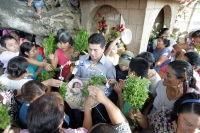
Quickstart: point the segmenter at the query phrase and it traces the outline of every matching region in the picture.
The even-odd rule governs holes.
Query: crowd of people
[[[10,98],[5,97],[0,90],[0,101],[7,106],[11,106],[10,114],[12,121],[12,129],[9,125],[3,133],[15,132],[19,133],[87,133],[100,133],[104,132],[111,133],[151,132],[188,133],[196,133],[200,131],[200,109],[200,79],[199,74],[200,58],[198,53],[194,51],[200,40],[200,30],[194,32],[188,40],[187,44],[176,44],[173,40],[169,38],[169,30],[165,27],[154,42],[154,53],[144,52],[134,55],[132,51],[126,50],[118,55],[117,41],[126,33],[122,32],[113,42],[107,42],[102,34],[95,33],[90,36],[88,40],[88,53],[82,55],[78,52],[74,52],[73,41],[69,31],[65,29],[58,30],[55,40],[55,44],[59,42],[59,47],[54,54],[44,58],[44,52],[39,51],[33,36],[27,35],[22,39],[16,31],[12,31],[1,37],[1,47],[4,51],[0,54],[0,60],[3,64],[3,73],[0,77],[1,84],[5,86],[8,91],[12,93]],[[63,82],[69,82],[76,79],[90,79],[92,75],[105,77],[108,84],[106,91],[104,92],[96,86],[88,86],[89,95],[85,101],[84,106],[84,110],[75,109],[71,109],[66,100],[64,102],[58,91]],[[149,97],[144,104],[143,108],[135,114],[133,112],[134,109],[129,102],[124,100],[122,96],[123,92],[123,87],[126,83],[127,78],[131,75],[148,79],[151,83],[146,87],[149,91]],[[55,75],[55,77],[41,82],[38,81],[38,77],[42,72],[49,71],[53,71],[52,66],[55,68],[59,66],[63,66],[61,74]],[[72,57],[77,58],[81,64],[76,67],[76,72],[72,71],[72,64],[66,62],[72,61]],[[185,69],[187,75],[188,87],[187,92],[183,93]],[[132,119],[137,118],[139,125],[135,128],[130,128],[133,126]],[[100,103],[93,109],[94,100]]]

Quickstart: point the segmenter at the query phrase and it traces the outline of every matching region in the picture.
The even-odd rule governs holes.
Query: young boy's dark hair
[[[6,40],[16,39],[10,35],[5,35],[1,37],[1,41],[0,42],[2,47],[6,48]]]
[[[146,77],[148,73],[149,65],[147,61],[143,58],[139,57],[138,57],[131,59],[131,61],[129,65],[129,71],[132,72],[134,71],[136,75],[136,76],[140,77],[138,76],[142,77]]]

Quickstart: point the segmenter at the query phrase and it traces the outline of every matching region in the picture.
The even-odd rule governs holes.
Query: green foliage
[[[55,34],[51,34],[50,33],[49,38],[46,39],[42,44],[44,48],[45,55],[47,58],[49,54],[54,54],[57,48],[58,48],[56,44],[54,44],[55,36]]]
[[[46,72],[41,72],[39,76],[38,75],[38,79],[40,82],[53,78],[55,76],[55,72],[54,71],[50,72],[44,71]]]
[[[82,90],[81,88],[82,94],[84,97],[88,97],[89,95],[89,93],[87,89],[88,87],[89,86],[102,85],[106,83],[106,80],[104,76],[103,75],[99,76],[92,75],[91,80],[90,78],[87,82],[87,84]]]
[[[146,88],[148,87],[150,82],[149,81],[148,79],[144,78],[138,77],[131,75],[127,80],[126,85],[125,83],[122,95],[123,99],[132,105],[134,109],[134,114],[140,109],[141,109],[145,102],[148,97],[148,92],[150,91]],[[134,126],[138,125],[137,124],[137,120],[136,119],[132,122],[134,122]]]
[[[197,53],[200,54],[200,45],[199,43],[196,47]]]
[[[8,113],[10,109],[10,107],[8,107],[4,106],[1,102],[0,104],[0,127],[1,129],[5,129],[7,126],[11,124],[11,121],[10,117]]]
[[[63,99],[64,100],[65,100],[65,96],[67,91],[66,87],[67,85],[67,83],[63,82],[59,90],[59,92],[61,96]]]
[[[75,52],[80,51],[78,52],[83,51],[88,49],[88,39],[90,35],[88,34],[86,30],[83,29],[79,31],[77,35],[74,39],[74,50]]]

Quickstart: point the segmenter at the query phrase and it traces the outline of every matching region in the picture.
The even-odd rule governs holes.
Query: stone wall
[[[179,2],[178,2],[174,0],[80,0],[81,5],[82,17],[82,24],[83,28],[87,29],[90,33],[94,33],[91,29],[92,25],[92,22],[96,13],[101,7],[105,5],[109,5],[115,8],[123,17],[125,21],[125,24],[126,28],[131,29],[132,33],[132,40],[128,47],[136,55],[142,51],[146,51],[149,37],[151,30],[156,18],[158,15],[161,9],[163,8],[164,12],[164,25],[165,25],[170,28],[170,30],[173,28],[173,24],[178,10]]]

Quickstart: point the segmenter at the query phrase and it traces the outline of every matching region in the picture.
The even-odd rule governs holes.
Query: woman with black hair
[[[188,52],[183,55],[185,56],[180,56],[182,57],[178,59],[181,60],[183,60],[188,62],[192,65],[193,73],[193,77],[195,77],[196,81],[196,87],[199,92],[200,90],[200,73],[199,75],[200,69],[200,57],[198,53],[196,52]],[[166,72],[166,70],[167,66],[165,66],[158,71],[160,72],[158,72],[162,79],[163,79]]]
[[[171,60],[171,52],[168,48],[170,44],[170,41],[167,39],[161,36],[159,37],[158,38],[157,44],[156,48],[153,53],[155,60],[155,65],[154,69],[158,72],[162,67],[168,64]]]
[[[55,51],[54,55],[51,55],[49,56],[52,61],[52,64],[56,69],[57,65],[62,66],[63,66],[62,71],[62,72],[59,78],[64,81],[69,82],[72,77],[72,72],[70,72],[70,70],[71,64],[68,62],[71,62],[73,57],[75,58],[79,55],[74,53],[73,42],[72,38],[69,32],[65,29],[61,29],[59,30],[58,30],[56,39],[60,44],[60,48]]]
[[[170,44],[168,48],[169,48],[170,51],[174,50],[173,49],[173,45],[177,44],[176,43],[176,41],[174,39],[170,38],[170,32],[168,28],[163,28],[158,35],[159,36],[157,37],[162,36],[167,39],[170,40]],[[155,51],[157,44],[157,40],[156,38],[153,42],[153,48]]]
[[[188,93],[183,95],[175,102],[175,103],[172,110],[166,110],[164,109],[159,111],[154,114],[147,116],[149,117],[143,116],[138,110],[137,114],[133,115],[132,113],[132,109],[130,113],[130,118],[134,119],[135,115],[138,119],[136,119],[141,121],[138,121],[139,125],[145,129],[150,129],[154,131],[154,133],[180,133],[199,133],[200,131],[200,94],[194,93]]]
[[[32,60],[33,60],[40,62],[44,62],[42,61],[46,62],[47,61],[43,59],[43,57],[38,54],[37,53],[36,46],[33,44],[28,42],[24,42],[20,47],[20,53],[19,55],[23,57],[28,58]],[[38,77],[38,76],[41,72],[45,72],[45,69],[43,67],[39,67],[31,64],[28,64],[28,71],[34,75],[32,76],[31,77],[31,78],[36,80]]]
[[[189,92],[194,92],[198,93],[198,91],[196,89],[196,81],[192,74],[193,74],[192,66],[187,62],[185,61],[180,60],[176,60],[174,61],[169,63],[168,67],[167,67],[164,79],[161,80],[157,82],[156,87],[151,91],[154,98],[152,105],[153,105],[152,110],[151,108],[150,114],[154,114],[156,112],[163,109],[172,109],[173,105],[178,98],[183,95],[183,90],[184,72],[183,70],[185,67],[187,75],[187,79],[189,83],[189,87],[191,87],[186,91]]]

